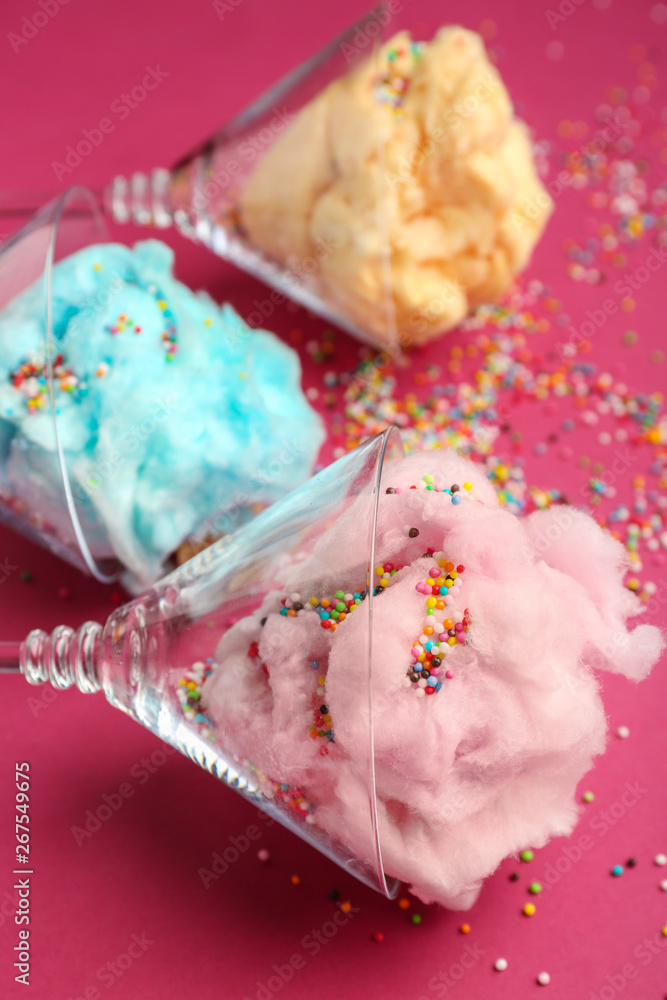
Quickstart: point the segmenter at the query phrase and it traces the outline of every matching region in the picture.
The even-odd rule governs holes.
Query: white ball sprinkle
[[[654,862],[656,865],[661,867],[667,865],[667,855],[660,853],[654,858]]]
[[[257,853],[258,860],[261,862],[267,862],[270,857],[270,852],[265,848],[261,848]]]
[[[660,884],[660,889],[665,892],[667,892],[667,880],[663,880]]]
[[[504,958],[500,957],[502,958],[498,958],[494,964],[494,969],[497,971],[505,971],[508,966],[508,961]]]
[[[621,739],[626,739],[630,735],[630,731],[628,727],[624,725],[618,727],[616,733],[617,737]]]
[[[549,973],[545,972],[541,972],[537,977],[537,981],[540,985],[547,986],[550,982],[550,977]]]

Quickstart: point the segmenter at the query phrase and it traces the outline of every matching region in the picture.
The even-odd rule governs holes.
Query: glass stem
[[[20,672],[20,652],[21,642],[0,641],[0,673],[9,673],[14,674]]]
[[[0,673],[22,673],[29,683],[38,684],[49,682],[54,688],[63,689],[75,685],[85,693],[93,693],[100,690],[102,685],[98,675],[100,640],[102,633],[102,626],[94,622],[87,622],[76,630],[63,626],[57,627],[50,635],[40,630],[33,630],[23,642],[0,642]]]

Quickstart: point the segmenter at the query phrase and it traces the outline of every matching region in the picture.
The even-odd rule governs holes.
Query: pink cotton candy
[[[642,612],[640,601],[622,584],[628,561],[624,548],[583,512],[560,506],[519,519],[500,507],[494,490],[478,468],[449,450],[416,454],[384,468],[379,503],[375,564],[403,566],[373,603],[372,689],[375,772],[380,844],[385,872],[406,881],[421,899],[464,910],[475,902],[483,881],[506,856],[572,832],[578,818],[574,789],[605,745],[606,721],[595,671],[612,670],[637,681],[647,674],[665,646],[659,629],[645,623],[629,630],[626,621]],[[218,665],[204,686],[204,706],[222,743],[240,758],[247,758],[276,780],[299,784],[315,806],[313,821],[364,859],[374,856],[367,815],[369,793],[357,764],[369,753],[369,702],[363,680],[368,619],[366,601],[332,631],[321,628],[317,612],[304,610],[292,619],[279,615],[281,597],[292,592],[329,598],[333,587],[351,593],[364,588],[368,504],[359,500],[322,536],[311,556],[285,570],[284,590],[268,596],[259,612],[242,620],[221,639],[216,656]],[[456,621],[456,643],[442,652],[442,663],[432,674],[443,688],[429,696],[406,676],[424,647],[415,645],[426,623],[427,576],[437,570],[431,548],[465,570],[446,595],[440,618]],[[325,696],[336,739],[325,757],[308,733],[313,710]],[[428,472],[438,484],[473,483],[455,505],[447,493],[411,488]],[[249,642],[259,643],[259,657],[247,656]],[[449,636],[434,629],[432,640],[445,642]],[[465,608],[471,613],[469,630],[462,625]],[[419,531],[412,539],[405,526]]]

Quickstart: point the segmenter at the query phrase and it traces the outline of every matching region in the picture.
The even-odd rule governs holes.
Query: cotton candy
[[[576,786],[605,746],[607,728],[597,673],[608,669],[638,681],[646,676],[665,646],[657,627],[627,622],[641,612],[640,602],[622,583],[629,562],[623,547],[586,514],[563,505],[519,519],[502,508],[482,471],[450,450],[416,454],[385,466],[379,498],[375,564],[401,566],[384,591],[373,598],[372,686],[374,758],[380,848],[385,872],[406,882],[420,899],[463,910],[474,904],[484,880],[506,856],[571,833],[577,821]],[[369,502],[361,496],[323,535],[308,558],[285,569],[283,589],[270,592],[257,612],[243,618],[220,639],[214,669],[203,690],[203,704],[218,740],[240,759],[250,760],[272,779],[300,787],[313,807],[311,821],[363,859],[373,859],[373,833],[368,819],[370,730],[367,672],[368,599],[333,630],[322,627],[318,613],[307,609],[307,598],[331,596],[334,591],[361,592],[365,586]],[[439,616],[470,623],[463,643],[449,647],[437,677],[442,689],[427,698],[407,676],[413,646],[428,619],[423,584],[439,556],[462,568]],[[310,736],[313,712],[323,700],[331,717],[334,743]],[[293,617],[280,613],[296,590],[306,606]],[[257,643],[257,655],[248,655],[250,643]]]
[[[94,558],[116,557],[127,570],[125,583],[136,592],[162,575],[177,547],[190,535],[219,536],[234,529],[255,504],[269,504],[308,477],[324,436],[322,423],[301,392],[299,356],[269,332],[250,329],[228,304],[221,308],[205,293],[196,294],[174,278],[172,249],[153,239],[128,247],[116,244],[92,245],[62,260],[52,270],[53,354],[69,374],[55,379],[59,434],[78,514]],[[0,314],[0,500],[29,507],[32,517],[70,545],[74,543],[57,458],[50,405],[38,372],[44,369],[45,319],[42,281],[15,297]]]

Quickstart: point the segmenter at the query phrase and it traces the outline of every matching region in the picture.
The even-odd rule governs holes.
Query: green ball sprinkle
[[[526,849],[521,852],[519,856],[521,861],[526,862],[530,862],[534,856],[532,850]]]
[[[427,474],[423,476],[423,481],[428,484],[433,484],[434,480],[433,476],[429,474]]]
[[[590,791],[586,791],[588,792],[584,792],[582,798],[584,802],[589,803],[593,801],[594,799],[594,793]]]
[[[339,612],[342,612],[346,610],[346,606],[344,602],[340,602],[336,604],[335,610]]]
[[[344,591],[340,590],[335,593],[335,597],[339,600],[344,598],[345,594]]]
[[[21,581],[27,583],[32,581],[32,575],[28,570],[24,570],[20,572],[20,577]]]
[[[421,923],[422,922],[422,918],[420,914],[416,913],[412,915],[411,920],[413,924],[417,925]]]
[[[539,894],[542,890],[542,885],[538,882],[532,882],[529,887],[529,892],[532,894]]]

